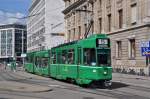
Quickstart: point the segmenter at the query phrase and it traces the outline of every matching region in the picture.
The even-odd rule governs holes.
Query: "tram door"
[[[80,74],[79,75],[80,71],[80,68],[79,68],[82,63],[82,50],[79,46],[78,51],[78,55],[76,56],[78,56],[77,60],[78,58],[77,65],[77,78],[79,78]]]

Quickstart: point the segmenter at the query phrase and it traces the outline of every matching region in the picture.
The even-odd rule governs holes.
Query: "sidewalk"
[[[143,76],[133,75],[125,74],[117,73],[113,73],[113,80],[111,81],[116,82],[120,82],[130,85],[143,87],[150,88],[150,77]]]

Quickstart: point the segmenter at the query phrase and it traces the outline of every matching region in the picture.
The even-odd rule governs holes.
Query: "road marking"
[[[47,85],[50,87],[62,88],[67,88],[61,85]]]
[[[60,87],[60,85],[47,85],[50,87]]]

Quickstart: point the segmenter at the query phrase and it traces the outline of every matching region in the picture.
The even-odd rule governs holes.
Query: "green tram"
[[[29,53],[27,55],[27,62],[25,66],[26,71],[40,75],[43,75],[58,79],[63,80],[75,81],[78,84],[83,85],[87,85],[92,83],[97,82],[106,86],[110,86],[111,84],[112,75],[111,58],[110,40],[109,39],[105,34],[96,34],[84,39],[64,44],[58,46],[51,49],[52,50],[41,51]]]

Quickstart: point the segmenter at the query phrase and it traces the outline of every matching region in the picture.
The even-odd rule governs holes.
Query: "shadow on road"
[[[121,82],[112,82],[112,85],[110,89],[116,89],[126,87],[130,86],[129,85]]]
[[[87,88],[96,89],[107,89],[111,90],[125,87],[126,87],[130,86],[126,84],[121,82],[112,82],[112,86],[106,87],[103,86],[98,84],[94,85],[93,85]]]

